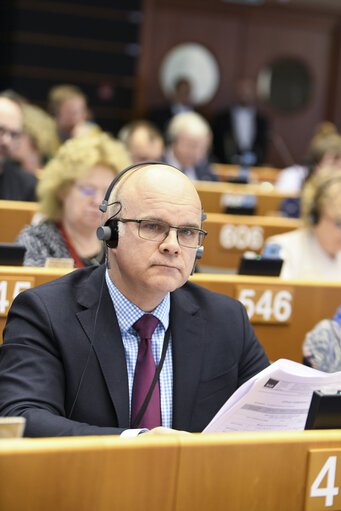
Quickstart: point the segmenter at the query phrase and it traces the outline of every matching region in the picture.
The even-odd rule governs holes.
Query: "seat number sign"
[[[236,288],[236,298],[242,302],[246,308],[251,323],[275,323],[286,324],[290,323],[293,309],[294,291],[292,287],[257,285],[248,286],[238,285]]]
[[[314,449],[309,452],[309,457],[307,477],[306,495],[305,500],[305,511],[318,511],[322,510],[341,511],[341,449]]]
[[[20,280],[16,277],[7,276],[0,280],[0,317],[4,317],[7,316],[8,310],[12,302],[17,295],[22,291],[29,288],[34,287],[34,278],[25,278],[25,280]]]

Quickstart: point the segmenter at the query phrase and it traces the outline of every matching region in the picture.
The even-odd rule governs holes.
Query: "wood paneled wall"
[[[196,42],[204,45],[214,54],[219,64],[221,76],[219,89],[210,103],[202,107],[202,112],[210,119],[221,109],[225,108],[233,99],[233,83],[240,75],[256,78],[260,70],[279,57],[298,57],[306,63],[313,78],[313,92],[309,104],[298,113],[289,115],[277,112],[265,105],[260,105],[271,119],[272,133],[268,157],[269,164],[282,167],[290,162],[283,157],[283,147],[287,148],[297,163],[305,156],[308,144],[318,123],[326,119],[336,122],[341,130],[341,97],[339,93],[341,85],[341,12],[293,7],[288,4],[249,6],[237,6],[218,0],[207,2],[203,0],[145,0],[140,57],[136,98],[136,114],[141,116],[150,108],[165,101],[159,82],[159,72],[162,59],[170,48],[184,42]]]

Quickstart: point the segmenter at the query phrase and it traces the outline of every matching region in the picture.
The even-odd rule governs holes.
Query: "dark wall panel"
[[[32,101],[44,107],[49,89],[56,84],[71,83],[80,87],[89,98],[89,104],[97,122],[105,129],[116,133],[123,123],[131,119],[136,71],[139,54],[139,36],[142,17],[141,8],[141,0],[131,0],[123,2],[104,0],[72,0],[68,2],[32,0],[5,1],[0,3],[0,25],[2,37],[2,56],[0,64],[1,80],[0,89],[12,88]]]

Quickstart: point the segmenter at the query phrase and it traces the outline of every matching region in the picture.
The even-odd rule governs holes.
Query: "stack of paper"
[[[242,385],[227,401],[204,430],[203,433],[213,433],[239,431],[273,431],[304,430],[312,396],[314,390],[322,390],[326,387],[341,390],[341,372],[333,373],[325,373],[292,361],[284,359],[280,359],[275,362]]]

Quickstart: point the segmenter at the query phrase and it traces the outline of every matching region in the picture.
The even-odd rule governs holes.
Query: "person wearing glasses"
[[[122,143],[114,139],[110,135],[103,133],[86,135],[71,139],[60,148],[54,158],[49,161],[43,170],[37,188],[37,194],[39,201],[39,210],[42,221],[34,225],[26,226],[19,234],[15,242],[26,247],[24,266],[45,266],[70,265],[78,268],[94,264],[101,264],[104,260],[104,252],[103,245],[96,236],[96,229],[101,218],[98,207],[107,188],[115,175],[131,162],[127,152]]]
[[[321,167],[318,172],[314,173],[306,182],[303,188],[301,197],[302,209],[302,227],[293,231],[273,236],[266,240],[266,245],[274,244],[278,246],[278,254],[283,260],[280,277],[287,279],[299,279],[341,281],[341,168],[329,167]]]
[[[261,345],[257,339],[241,302],[227,296],[212,292],[188,281],[199,249],[204,239],[203,214],[198,194],[191,180],[179,170],[168,165],[144,163],[125,172],[115,183],[105,209],[99,231],[106,244],[107,264],[80,269],[50,283],[20,293],[12,304],[4,333],[4,342],[0,350],[0,415],[26,417],[25,436],[119,435],[143,438],[145,434],[176,434],[185,432],[201,432],[239,386],[268,365],[268,360]]]
[[[35,190],[37,182],[36,177],[30,174],[21,168],[19,164],[14,161],[14,153],[19,144],[22,132],[23,124],[22,112],[19,104],[6,96],[0,94],[0,200],[9,200],[32,201],[36,201]]]

